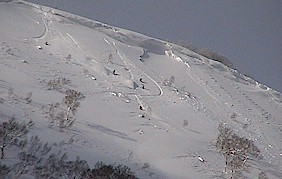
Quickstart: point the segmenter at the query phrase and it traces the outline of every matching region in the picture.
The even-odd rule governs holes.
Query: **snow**
[[[27,120],[31,119],[36,123],[32,132],[48,143],[66,142],[60,147],[74,157],[78,156],[93,165],[100,160],[112,163],[127,165],[141,178],[212,178],[223,175],[225,160],[213,144],[218,134],[217,126],[221,123],[226,123],[240,135],[253,140],[262,151],[263,161],[252,161],[254,166],[249,173],[243,173],[248,178],[256,178],[260,171],[265,171],[270,178],[280,178],[282,174],[282,147],[281,133],[282,97],[280,93],[217,62],[210,60],[182,47],[126,30],[113,27],[88,19],[50,8],[20,1],[0,2],[0,100],[0,120],[6,120],[5,116],[15,116]],[[68,78],[71,82],[67,87],[79,91],[86,96],[77,112],[75,125],[62,133],[56,127],[50,128],[49,123],[44,114],[50,104],[62,101],[64,95],[55,90],[48,90],[45,83],[59,77]],[[32,102],[28,104],[10,99],[8,94],[11,87],[18,96],[26,96],[28,92],[32,92]],[[149,169],[142,169],[143,163],[149,163]]]

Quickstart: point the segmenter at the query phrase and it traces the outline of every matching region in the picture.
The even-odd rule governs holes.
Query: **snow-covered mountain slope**
[[[251,158],[246,161],[251,165],[249,172],[241,173],[246,178],[258,178],[259,173],[263,172],[270,178],[282,178],[282,98],[281,94],[217,62],[205,58],[189,50],[176,45],[129,31],[109,26],[105,24],[57,10],[21,1],[0,2],[0,120],[4,121],[13,116],[21,120],[33,120],[35,124],[30,135],[37,135],[44,141],[51,143],[61,143],[60,148],[73,158],[79,156],[93,166],[97,161],[127,165],[141,178],[230,178],[230,171],[226,174],[222,172],[225,165],[225,158],[215,146],[217,137],[219,133],[218,126],[223,123],[231,128],[239,136],[253,141],[260,150],[261,159]],[[50,105],[58,102],[62,104],[64,89],[73,89],[82,93],[85,97],[77,111],[73,126],[62,131],[56,126],[51,126],[48,116]],[[25,102],[24,97],[32,91],[31,102]],[[8,153],[7,158],[11,157],[13,153]]]

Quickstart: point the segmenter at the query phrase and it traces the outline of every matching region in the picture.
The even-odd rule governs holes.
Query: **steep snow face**
[[[112,163],[127,165],[133,169],[140,178],[201,178],[228,177],[230,173],[222,173],[225,163],[223,155],[219,153],[215,145],[218,134],[218,125],[225,122],[237,135],[252,140],[261,151],[262,159],[251,159],[246,162],[251,164],[249,173],[242,173],[247,178],[257,178],[259,173],[263,171],[270,178],[282,178],[282,142],[281,138],[282,122],[282,99],[281,94],[217,62],[212,61],[181,47],[136,33],[114,27],[61,11],[24,2],[13,1],[8,3],[0,3],[0,120],[5,122],[10,116],[35,121],[35,126],[32,132],[50,143],[59,143],[62,150],[66,151],[74,158],[78,156],[93,165],[100,160]],[[61,103],[64,96],[63,91],[68,88],[81,92],[85,97],[76,114],[76,120],[72,127],[61,132],[56,126],[51,126],[46,115],[50,105],[58,102]],[[68,80],[55,90],[48,90],[48,81],[64,78]],[[26,104],[20,96],[26,96],[27,92],[32,92],[32,102]]]

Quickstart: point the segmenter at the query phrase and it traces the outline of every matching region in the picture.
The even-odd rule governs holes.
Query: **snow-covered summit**
[[[33,120],[35,125],[31,131],[32,135],[38,135],[44,142],[60,144],[60,149],[67,152],[72,158],[79,156],[93,166],[98,161],[127,165],[141,178],[225,178],[231,175],[222,173],[226,160],[216,147],[216,140],[219,133],[218,126],[224,124],[230,127],[237,135],[253,141],[260,150],[261,159],[251,158],[247,160],[250,170],[241,174],[247,178],[257,178],[262,171],[270,178],[281,178],[282,158],[282,98],[281,94],[257,82],[218,62],[208,59],[180,46],[115,27],[55,9],[21,1],[0,1],[0,121],[5,121],[12,116],[21,120]],[[50,125],[50,105],[63,102],[65,89],[72,89],[81,92],[85,97],[80,103],[73,126],[62,131],[55,125]],[[24,97],[30,92],[32,101],[26,102]],[[7,157],[15,155],[11,151]],[[67,110],[61,107],[62,112]]]

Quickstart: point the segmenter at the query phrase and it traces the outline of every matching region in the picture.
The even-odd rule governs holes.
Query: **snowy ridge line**
[[[205,64],[211,67],[213,63],[217,63],[222,66],[222,67],[236,76],[237,75],[247,82],[248,82],[253,85],[266,91],[269,91],[269,93],[274,99],[275,100],[279,102],[281,101],[282,103],[282,99],[279,97],[277,96],[282,96],[281,92],[275,90],[268,86],[257,81],[246,75],[241,73],[237,70],[232,68],[233,67],[229,67],[218,61],[213,60],[201,55],[196,53],[192,51],[193,53],[194,54],[188,54],[182,51],[179,52],[184,55],[189,57],[194,58],[201,61]],[[190,51],[192,50],[190,50],[184,47],[180,46],[181,47]]]
[[[239,72],[238,70],[228,67],[221,63],[221,65],[225,66],[230,72],[232,72],[233,75],[236,74],[240,76],[242,78],[247,82],[248,82],[253,85],[263,90],[268,91],[271,96],[277,101],[279,98],[282,103],[282,99],[279,97],[277,96],[282,96],[282,95],[279,91],[275,91],[277,90],[271,88],[268,86],[257,81],[246,75]]]
[[[28,2],[21,0],[15,0],[15,2],[18,2],[27,5],[31,6],[44,12],[46,12],[68,19],[72,21],[90,28],[100,27],[104,27],[104,28],[113,30],[115,32],[114,28],[113,27],[101,22],[84,17],[77,15],[64,11],[33,3]],[[266,85],[262,84],[255,80],[245,75],[238,72],[238,70],[234,69],[223,64],[219,62],[208,58],[194,52],[196,54],[200,56],[203,63],[207,64],[210,66],[212,61],[212,63],[216,62],[222,65],[222,66],[230,71],[244,76],[245,80],[253,84],[258,84],[258,88],[259,87],[263,89],[266,89],[266,91],[273,91],[274,94],[270,93],[274,98],[274,99],[278,102],[282,101],[282,99],[277,100],[275,99],[279,98],[276,94],[282,95],[281,94],[281,93],[271,88]],[[188,56],[190,56],[189,55],[183,52],[180,53],[182,53]],[[145,35],[139,34],[143,37]],[[186,49],[185,47],[179,46],[181,47]],[[194,56],[194,53],[190,55]],[[10,1],[13,2],[13,1],[14,0]],[[164,42],[166,41],[161,41]]]
[[[43,11],[44,12],[52,13],[53,15],[57,15],[70,20],[74,22],[76,22],[80,24],[91,28],[100,27],[102,26],[103,27],[114,30],[114,28],[104,23],[99,22],[88,18],[79,16],[80,15],[75,15],[65,11],[59,10],[45,6],[39,5],[37,5],[33,3],[25,2],[27,1],[17,0],[20,2],[34,7]],[[253,84],[253,83],[257,84],[257,86],[263,89],[266,89],[266,91],[272,91],[275,93],[281,94],[281,93],[263,84],[262,84],[255,80],[245,75],[238,72],[237,70],[227,66],[221,63],[205,57],[195,53],[201,57],[202,57],[201,60],[207,61],[209,62],[208,65],[211,65],[211,61],[212,63],[216,62],[220,64],[229,70],[241,75],[243,75],[245,80]],[[275,98],[273,99],[279,99],[277,96],[277,95],[271,93],[269,94]],[[190,65],[185,63],[186,66],[190,67]],[[192,56],[194,56],[193,53]],[[172,59],[174,57],[173,55]]]
[[[66,19],[68,19],[74,22],[76,22],[84,26],[91,27],[91,28],[95,26],[96,24],[101,26],[101,25],[106,27],[111,28],[111,27],[104,23],[99,22],[88,18],[73,14],[66,11],[61,10],[46,6],[33,3],[22,0],[10,0],[13,1],[26,5],[36,8],[36,9],[46,13],[51,13],[52,15],[56,15],[62,17]]]

